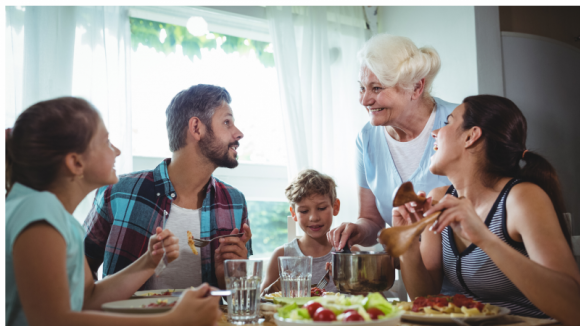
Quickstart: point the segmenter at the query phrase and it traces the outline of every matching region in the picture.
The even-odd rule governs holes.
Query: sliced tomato
[[[347,322],[364,321],[364,319],[361,315],[356,312],[350,312],[346,314],[343,320],[343,321]]]
[[[318,302],[313,301],[309,301],[302,307],[307,309],[311,318],[313,318],[314,315],[317,310],[317,309],[322,308],[322,305]]]
[[[367,312],[372,320],[377,320],[378,318],[378,316],[385,315],[380,309],[376,308],[369,308],[369,309],[365,311]]]
[[[331,310],[323,308],[318,308],[315,313],[313,317],[312,317],[314,321],[336,321],[336,315]]]

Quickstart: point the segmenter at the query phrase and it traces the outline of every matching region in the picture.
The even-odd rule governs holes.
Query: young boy
[[[330,229],[334,216],[338,215],[340,207],[340,202],[336,195],[336,185],[333,179],[312,169],[301,171],[298,175],[286,189],[285,193],[290,203],[290,211],[293,218],[304,232],[304,236],[276,249],[272,255],[265,279],[262,284],[261,292],[268,293],[280,291],[278,256],[313,256],[312,275],[312,285],[317,284],[325,274],[327,267],[332,261],[331,253],[334,249],[328,240],[326,234]],[[324,290],[328,292],[338,292],[331,277]]]

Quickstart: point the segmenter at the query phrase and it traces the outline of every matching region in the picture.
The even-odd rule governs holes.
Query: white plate
[[[148,305],[148,304],[157,302],[157,300],[167,300],[168,304],[172,303],[180,299],[176,297],[150,297],[152,298],[134,299],[104,303],[101,308],[105,311],[123,313],[137,313],[141,314],[146,313],[159,313],[167,311],[172,309],[173,307],[146,308],[143,308],[143,305]]]
[[[451,317],[448,315],[434,316],[416,315],[412,315],[406,314],[402,315],[401,319],[405,321],[411,321],[427,323],[454,323],[456,320],[468,322],[476,322],[480,321],[493,319],[502,316],[510,314],[510,309],[501,306],[497,315],[480,316],[468,317]]]
[[[181,292],[186,291],[183,289],[160,289],[156,290],[152,290],[138,291],[130,297],[133,299],[134,298],[150,298],[148,297],[154,298],[169,297],[172,295],[165,295],[161,296],[157,295],[158,296],[152,296],[151,293],[157,294],[161,294],[169,291],[172,292]]]
[[[278,317],[278,313],[274,315],[274,319],[275,323],[279,326],[318,326],[331,324],[333,326],[337,325],[352,326],[394,326],[399,325],[401,315],[403,314],[403,310],[391,316],[391,318],[386,319],[369,321],[357,322],[326,322],[304,321],[287,321],[282,319]]]

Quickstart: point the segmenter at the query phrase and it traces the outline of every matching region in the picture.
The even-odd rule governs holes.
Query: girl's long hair
[[[546,192],[551,200],[557,215],[558,220],[567,242],[571,246],[570,232],[564,217],[565,207],[562,192],[556,171],[546,159],[537,153],[526,149],[527,122],[519,108],[510,100],[506,98],[492,95],[478,95],[465,98],[463,102],[465,106],[463,129],[466,130],[476,126],[482,129],[482,138],[484,142],[485,160],[483,164],[484,181],[486,185],[492,185],[498,179],[502,177],[518,178],[536,184]],[[525,161],[523,167],[520,166],[520,160]]]
[[[31,106],[19,115],[12,129],[6,129],[6,195],[10,192],[13,185],[17,182],[39,191],[46,190],[55,180],[64,162],[65,156],[69,153],[84,153],[88,146],[96,130],[99,117],[99,113],[90,103],[83,99],[71,97],[63,97],[37,103]]]

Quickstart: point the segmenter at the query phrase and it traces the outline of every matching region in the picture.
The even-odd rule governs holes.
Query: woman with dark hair
[[[444,275],[466,295],[479,301],[509,308],[512,314],[543,318],[550,316],[565,324],[577,323],[580,318],[580,273],[575,263],[570,246],[570,235],[563,217],[564,207],[561,191],[555,170],[542,156],[526,149],[526,118],[512,101],[498,96],[482,95],[467,98],[449,116],[445,126],[433,132],[436,153],[431,157],[430,172],[447,176],[453,185],[432,189],[424,206],[414,202],[393,209],[393,225],[407,225],[437,211],[442,211],[438,220],[415,240],[409,250],[399,258],[406,287],[411,297],[439,294]],[[440,201],[431,207],[432,200]]]
[[[113,314],[85,310],[100,310],[102,303],[129,298],[153,273],[165,250],[168,261],[174,261],[179,255],[178,241],[170,231],[158,229],[148,242],[136,245],[143,246],[148,253],[120,272],[95,284],[83,250],[84,229],[72,214],[79,203],[87,194],[98,187],[117,182],[114,163],[120,151],[109,142],[108,133],[97,111],[85,100],[69,97],[35,103],[19,116],[13,129],[6,131],[6,325],[157,325],[161,324],[184,325],[195,321],[195,325],[213,325],[219,316],[218,298],[205,297],[210,289],[206,284],[195,290],[185,292],[171,312],[150,317]]]

